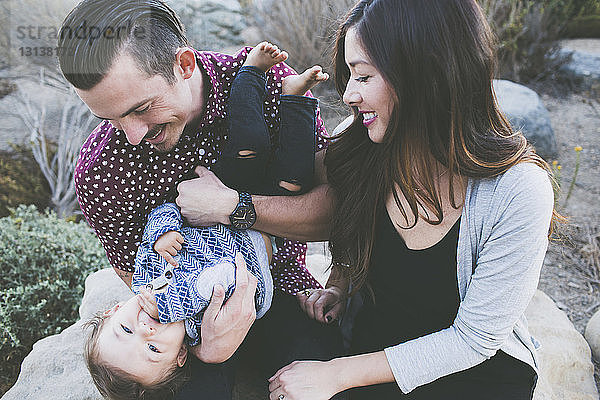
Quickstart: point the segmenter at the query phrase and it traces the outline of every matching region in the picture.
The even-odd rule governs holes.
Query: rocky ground
[[[567,220],[559,225],[554,239],[550,244],[542,271],[539,288],[549,295],[568,316],[579,332],[583,334],[587,323],[593,314],[600,309],[600,152],[600,96],[590,91],[577,90],[567,85],[554,82],[546,82],[532,86],[540,95],[551,116],[552,125],[556,136],[558,148],[557,166],[561,166],[560,172],[561,192],[558,200],[559,210]],[[576,168],[577,158],[576,146],[581,146],[582,150],[579,155],[579,169],[569,198],[567,198]],[[596,362],[596,384],[600,387],[600,363]]]
[[[540,288],[553,298],[559,307],[565,311],[578,330],[583,333],[587,320],[600,308],[600,270],[599,259],[600,237],[600,209],[598,200],[600,195],[600,102],[588,93],[569,93],[563,96],[553,96],[547,92],[541,96],[550,113],[559,148],[557,160],[561,167],[560,178],[562,188],[558,203],[560,213],[568,219],[559,226],[555,238],[550,244],[542,272]],[[581,145],[580,165],[570,198],[566,200],[576,167],[577,153],[573,148]]]

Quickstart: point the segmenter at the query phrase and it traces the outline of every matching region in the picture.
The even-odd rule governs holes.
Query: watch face
[[[256,220],[256,214],[253,205],[239,205],[236,209],[230,216],[230,221],[233,226],[238,229],[247,229],[253,225]]]

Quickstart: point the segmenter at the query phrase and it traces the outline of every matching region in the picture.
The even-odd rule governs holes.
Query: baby
[[[199,342],[202,317],[217,284],[225,288],[226,299],[232,294],[239,271],[236,266],[244,265],[258,280],[255,298],[257,318],[263,316],[270,307],[273,291],[273,285],[269,267],[272,254],[272,242],[269,236],[253,230],[237,230],[221,225],[204,228],[186,226],[176,205],[167,202],[150,213],[138,251],[132,285],[135,296],[95,317],[88,324],[92,329],[86,345],[86,360],[94,381],[103,396],[110,398],[167,398],[177,391],[186,378],[186,363],[189,346],[196,346]],[[286,60],[288,55],[270,43],[264,41],[250,51],[245,62],[233,81],[228,106],[228,140],[220,160],[213,170],[227,185],[236,189],[266,194],[300,194],[310,189],[314,168],[315,125],[317,100],[303,95],[311,88],[328,77],[317,65],[300,74],[283,78],[281,102],[281,124],[279,142],[272,158],[268,156],[271,144],[262,109],[266,83],[265,72],[276,64]]]

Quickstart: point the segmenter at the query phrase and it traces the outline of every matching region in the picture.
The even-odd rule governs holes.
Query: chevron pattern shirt
[[[178,207],[172,203],[167,203],[158,207],[150,213],[135,260],[135,269],[132,280],[132,290],[138,294],[140,288],[154,281],[166,282],[166,289],[155,292],[160,322],[166,323],[184,320],[189,344],[193,346],[199,343],[200,326],[204,310],[209,303],[214,285],[221,284],[225,289],[226,295],[225,299],[229,298],[235,287],[235,266],[234,259],[237,252],[241,252],[246,262],[248,270],[258,279],[255,302],[258,317],[263,316],[270,303],[270,299],[266,299],[265,280],[271,278],[263,276],[253,244],[247,231],[231,229],[222,225],[211,227],[199,228],[184,226]],[[153,250],[154,244],[158,238],[168,231],[177,231],[183,236],[185,241],[178,253],[178,265],[174,268],[162,257]]]

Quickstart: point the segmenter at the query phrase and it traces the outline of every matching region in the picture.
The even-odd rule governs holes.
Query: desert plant
[[[291,65],[298,70],[303,70],[316,64],[329,67],[331,59],[329,52],[332,48],[332,44],[339,19],[345,15],[356,2],[355,0],[282,0],[278,1],[260,1],[251,7],[251,12],[247,13],[254,17],[256,26],[260,27],[265,39],[272,41],[289,52]]]
[[[56,334],[73,323],[78,319],[78,308],[83,292],[84,278],[92,272],[109,266],[100,243],[85,223],[72,223],[59,218],[52,212],[40,213],[32,206],[19,206],[10,217],[0,218],[0,310],[0,396],[12,385],[18,374],[20,364],[37,340],[46,336]]]
[[[330,62],[329,52],[331,49],[338,20],[357,2],[353,0],[282,0],[257,2],[252,13],[265,38],[274,42],[290,53],[290,62],[295,69],[302,70],[317,64],[328,66]]]
[[[263,38],[275,43],[290,54],[287,63],[297,70],[301,71],[314,65],[321,65],[328,73],[332,71],[332,51],[336,31],[340,21],[356,2],[356,0],[283,0],[277,1],[263,0],[259,1],[246,0],[242,3],[246,8],[246,13],[252,21],[259,29]],[[322,117],[330,131],[348,114],[348,109],[342,104],[334,87],[334,79],[320,84],[311,91],[320,99],[320,109]]]
[[[480,0],[481,5],[493,30],[498,38],[499,75],[504,78],[522,82],[528,82],[537,80],[553,74],[568,58],[559,54],[559,48],[557,42],[568,19],[565,3],[572,3],[574,0]]]
[[[568,22],[565,32],[565,36],[571,38],[600,38],[600,14],[596,14],[594,15],[589,15],[577,16]]]
[[[565,200],[565,206],[570,198],[574,187],[575,185],[580,166],[580,155],[582,151],[583,150],[581,146],[577,146],[573,149],[576,153],[576,157],[575,166],[572,178],[569,187]]]
[[[554,200],[555,208],[565,208],[572,194],[574,187],[576,183],[581,161],[580,156],[583,149],[581,146],[575,146],[574,150],[576,154],[575,159],[575,164],[573,172],[570,180],[569,185],[566,196],[563,203],[559,205],[559,200],[561,192],[562,186],[562,167],[555,159],[551,164],[551,168],[553,173],[554,183],[553,187],[554,189]]]
[[[20,204],[34,204],[39,210],[43,210],[49,206],[49,202],[50,194],[48,185],[41,171],[37,168],[30,168],[35,164],[35,160],[29,147],[21,146],[13,146],[12,151],[0,151],[0,218],[10,214],[9,209],[15,208]]]
[[[70,94],[64,102],[61,112],[57,136],[54,143],[48,139],[46,120],[47,109],[45,104],[32,101],[27,92],[21,91],[16,113],[21,118],[30,134],[31,149],[35,160],[47,181],[50,188],[52,206],[60,217],[72,215],[79,210],[75,193],[74,180],[75,167],[80,147],[96,119],[89,111],[87,107],[72,91],[64,81],[55,76],[47,77],[43,68],[40,71],[40,85],[45,85]]]
[[[597,0],[572,0],[568,1],[565,1],[566,12],[569,19],[576,17],[580,17],[594,15],[600,16],[600,2]]]

